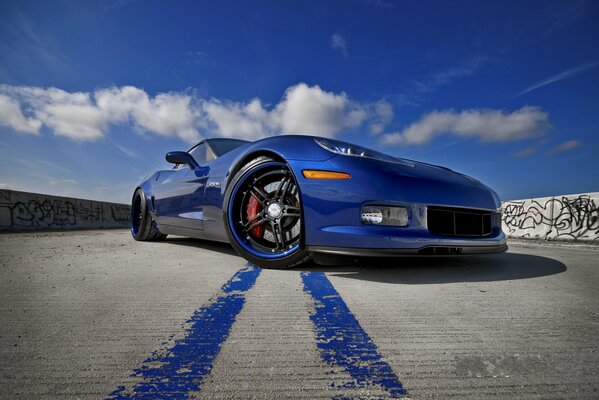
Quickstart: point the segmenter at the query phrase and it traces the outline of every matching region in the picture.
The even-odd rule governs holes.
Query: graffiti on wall
[[[11,218],[11,227],[17,227],[48,228],[52,227],[63,228],[67,226],[73,226],[76,224],[75,213],[75,207],[71,202],[53,201],[45,200],[40,203],[36,200],[32,200],[27,203],[17,202],[10,208]]]
[[[0,202],[3,202],[10,201],[12,196],[12,192],[7,190],[0,190]]]
[[[131,206],[125,205],[114,204],[110,206],[112,219],[117,222],[128,224],[130,219],[131,210]]]
[[[531,238],[588,241],[599,241],[599,195],[584,194],[575,196],[566,196],[508,202],[503,204],[503,226],[505,233],[509,236]]]
[[[20,192],[3,191],[0,194],[0,228],[9,229],[60,229],[94,227],[108,227],[127,226],[129,221],[130,206],[122,204],[115,204],[84,200],[32,194]]]

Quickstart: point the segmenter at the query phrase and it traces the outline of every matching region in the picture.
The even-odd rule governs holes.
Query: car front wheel
[[[311,258],[309,252],[304,249],[303,240],[303,227],[301,199],[297,182],[288,164],[265,157],[260,157],[249,162],[236,174],[228,188],[225,198],[224,218],[228,236],[232,245],[239,254],[252,263],[262,267],[280,269],[287,268],[305,263]]]

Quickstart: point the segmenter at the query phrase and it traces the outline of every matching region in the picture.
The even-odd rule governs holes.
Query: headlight
[[[314,138],[315,142],[320,146],[326,150],[334,153],[349,156],[364,158],[369,158],[392,163],[400,164],[405,166],[414,167],[414,164],[408,161],[396,158],[383,153],[379,152],[360,146],[332,139]]]

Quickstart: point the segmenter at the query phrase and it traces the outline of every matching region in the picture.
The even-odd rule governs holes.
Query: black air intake
[[[439,207],[427,207],[427,225],[430,233],[436,235],[456,237],[483,237],[490,236],[493,231],[493,217],[500,213],[485,210]]]

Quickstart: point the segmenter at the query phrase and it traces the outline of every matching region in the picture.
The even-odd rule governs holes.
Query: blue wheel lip
[[[300,247],[299,243],[284,252],[275,254],[258,251],[247,244],[238,234],[235,228],[235,224],[233,219],[232,204],[240,187],[246,180],[248,175],[274,165],[281,166],[287,166],[283,163],[277,162],[268,162],[251,169],[241,176],[239,180],[234,187],[228,202],[227,209],[227,217],[230,229],[237,243],[247,252],[257,257],[265,259],[279,259],[284,258],[298,251]],[[294,173],[289,169],[292,174]]]
[[[131,226],[130,230],[132,235],[135,236],[138,234],[139,230],[140,229],[136,229],[133,225],[132,223]]]

